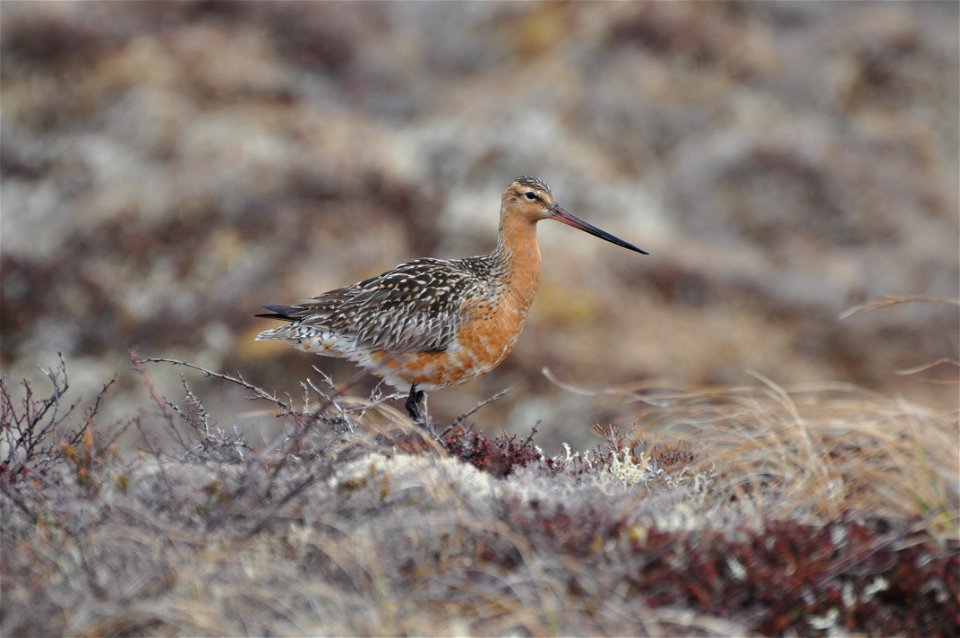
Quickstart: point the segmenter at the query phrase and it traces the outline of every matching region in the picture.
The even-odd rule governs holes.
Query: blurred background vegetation
[[[590,423],[629,419],[623,405],[563,391],[541,375],[543,366],[568,383],[595,389],[662,378],[701,385],[752,383],[751,370],[780,383],[837,380],[943,407],[957,404],[954,367],[938,366],[911,376],[896,371],[957,355],[960,326],[955,305],[907,304],[840,320],[843,310],[885,294],[958,296],[958,5],[954,3],[681,3],[41,3],[4,1],[2,6],[0,144],[2,179],[2,366],[11,379],[33,374],[63,351],[75,386],[94,388],[120,370],[116,394],[140,406],[145,390],[129,369],[128,351],[187,359],[292,394],[313,363],[343,382],[356,371],[351,365],[252,340],[269,322],[252,317],[262,303],[288,303],[383,271],[412,256],[454,257],[487,252],[494,243],[500,192],[517,175],[545,178],[564,207],[653,253],[644,258],[554,224],[540,225],[545,273],[531,319],[513,355],[495,372],[471,384],[430,396],[434,417],[449,419],[506,386],[517,386],[509,396],[481,411],[483,428],[527,431],[539,418],[546,443],[590,441]]]

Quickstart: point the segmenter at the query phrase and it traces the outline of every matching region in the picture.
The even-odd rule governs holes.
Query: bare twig
[[[459,425],[466,419],[488,404],[498,400],[510,392],[513,389],[513,385],[498,392],[484,400],[478,403],[471,409],[457,417],[439,436],[440,439]]]
[[[129,355],[134,368],[140,375],[144,382],[152,401],[157,405],[165,419],[174,433],[179,443],[185,450],[189,448],[184,435],[177,426],[173,411],[168,402],[161,398],[157,392],[152,380],[143,367],[144,360],[137,359],[137,354],[135,350],[130,350]]]
[[[29,465],[47,466],[62,457],[63,446],[58,443],[74,446],[80,443],[94,422],[104,396],[115,381],[116,377],[104,384],[89,407],[85,410],[82,423],[75,430],[63,427],[79,404],[79,399],[64,407],[64,398],[70,387],[66,366],[62,354],[58,353],[59,364],[54,368],[40,370],[52,385],[47,396],[37,397],[31,381],[22,379],[23,396],[15,400],[6,378],[0,376],[0,432],[5,440],[4,455],[0,460],[7,471],[15,473]]]
[[[244,379],[241,375],[231,375],[214,371],[190,362],[163,357],[146,357],[135,361],[138,367],[145,363],[165,363],[198,371],[203,375],[243,387],[251,393],[250,399],[267,401],[281,410],[277,417],[292,417],[294,423],[293,432],[286,428],[256,454],[247,458],[247,471],[239,473],[240,481],[232,490],[225,502],[234,502],[244,497],[252,485],[249,477],[257,475],[254,466],[268,470],[269,480],[262,496],[267,502],[277,504],[269,511],[274,511],[317,480],[312,471],[307,477],[284,489],[283,495],[273,495],[281,475],[300,454],[304,439],[314,430],[308,425],[319,421],[332,426],[343,423],[351,433],[356,431],[356,426],[339,400],[357,383],[370,374],[365,372],[353,376],[347,383],[337,386],[330,377],[314,366],[314,369],[332,390],[326,392],[310,378],[301,383],[303,407],[297,410],[289,394],[285,400]],[[168,413],[180,415],[201,437],[200,447],[207,445],[211,437],[220,442],[213,434],[210,418],[197,397],[183,380],[188,403],[193,407],[195,415],[188,414],[171,402],[165,401]],[[223,523],[230,515],[225,510],[221,515],[208,517],[207,524],[210,530]],[[317,404],[311,404],[311,392],[322,400]],[[336,408],[338,415],[325,416],[330,407]]]
[[[542,420],[538,419],[532,428],[530,433],[526,439],[522,442],[521,447],[524,448],[531,444],[536,434],[538,433]]]
[[[201,366],[185,361],[162,357],[148,357],[141,359],[136,359],[136,353],[131,351],[135,366],[145,363],[167,363],[177,366],[181,366],[198,371],[208,377],[213,377],[239,385],[255,393],[253,398],[266,400],[275,404],[291,414],[295,412],[290,403],[281,399],[274,394],[268,392],[262,388],[246,381],[241,375],[234,376],[210,370]]]

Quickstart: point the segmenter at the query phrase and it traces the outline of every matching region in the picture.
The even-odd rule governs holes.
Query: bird
[[[621,247],[649,256],[648,252],[576,217],[558,204],[548,185],[539,178],[524,176],[513,181],[502,193],[497,244],[490,254],[456,259],[420,258],[407,261],[380,275],[288,305],[264,305],[267,312],[255,316],[286,322],[258,333],[256,340],[282,340],[305,352],[348,359],[403,392],[409,387],[405,408],[415,423],[425,425],[421,408],[426,392],[457,386],[490,372],[509,356],[522,330],[540,283],[542,260],[535,225],[544,219],[561,222]]]

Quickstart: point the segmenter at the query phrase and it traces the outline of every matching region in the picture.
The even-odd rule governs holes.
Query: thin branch
[[[459,425],[466,419],[488,404],[498,400],[510,392],[514,386],[509,387],[501,390],[490,397],[480,402],[466,412],[457,417],[439,436],[440,439]]]
[[[520,448],[525,448],[531,444],[536,434],[538,433],[542,420],[538,419],[532,428],[530,433],[526,439],[522,443]]]
[[[180,430],[176,423],[173,412],[168,402],[161,398],[156,390],[152,380],[143,367],[144,360],[138,360],[136,350],[130,350],[129,354],[134,368],[141,376],[152,400],[158,407],[177,438],[180,445],[185,449],[190,449],[183,434]]]
[[[148,357],[134,360],[135,365],[146,363],[168,363],[172,365],[184,367],[198,371],[206,376],[221,379],[242,386],[255,394],[253,398],[269,401],[291,414],[296,412],[290,403],[245,380],[241,375],[234,376],[210,370],[201,366],[185,361],[162,357]],[[136,353],[131,350],[131,355],[135,357]]]

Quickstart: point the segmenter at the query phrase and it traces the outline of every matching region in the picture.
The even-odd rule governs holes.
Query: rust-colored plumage
[[[557,220],[634,251],[646,252],[587,223],[558,206],[549,188],[539,179],[521,176],[503,192],[497,247],[488,255],[448,260],[425,258],[406,262],[380,275],[288,306],[264,306],[272,312],[258,316],[283,320],[289,323],[259,333],[257,340],[284,339],[303,351],[349,359],[399,388],[411,387],[406,407],[414,419],[420,421],[419,404],[425,391],[458,385],[489,372],[509,354],[519,336],[538,287],[541,269],[541,258],[535,230],[536,223],[544,219]]]

